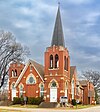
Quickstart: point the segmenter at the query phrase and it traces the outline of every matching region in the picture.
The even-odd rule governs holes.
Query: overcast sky
[[[0,0],[0,29],[5,29],[3,30],[11,31],[15,36],[17,40],[30,48],[31,54],[30,58],[42,64],[44,63],[44,53],[46,49],[46,47],[50,46],[52,38],[52,35],[54,27],[55,19],[57,11],[57,0]],[[78,71],[91,69],[95,70],[99,70],[100,68],[100,0],[59,0],[61,3],[60,7],[63,26],[64,36],[67,49],[68,48],[70,55],[71,61],[71,65],[73,65],[77,66]]]

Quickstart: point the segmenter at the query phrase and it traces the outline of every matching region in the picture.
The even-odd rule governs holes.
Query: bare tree
[[[29,49],[27,47],[23,47],[20,43],[17,43],[15,37],[14,39],[14,35],[10,32],[2,31],[0,31],[0,89],[3,85],[5,80],[7,80],[8,71],[9,67],[9,64],[12,62],[23,61],[24,57],[24,56],[29,54]]]
[[[82,72],[82,76],[83,76],[89,81],[93,83],[95,91],[95,99],[98,104],[99,102],[100,93],[99,95],[100,91],[100,72],[91,70],[89,70],[87,71]]]
[[[100,92],[100,72],[91,70],[86,71],[82,72],[82,75],[88,80],[93,83],[94,87],[95,87],[96,91]]]

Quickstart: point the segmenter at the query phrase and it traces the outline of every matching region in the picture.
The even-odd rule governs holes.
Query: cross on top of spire
[[[60,7],[60,2],[58,0],[58,7]]]

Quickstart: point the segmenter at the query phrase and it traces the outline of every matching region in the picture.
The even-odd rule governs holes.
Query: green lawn
[[[99,106],[97,105],[76,105],[78,106],[73,106],[73,108],[69,107],[64,107],[54,108],[57,109],[63,109],[66,110],[64,109],[71,110],[81,109],[88,108],[92,108],[90,107]]]
[[[78,106],[73,106],[73,108],[67,107],[66,108],[70,110],[71,109],[81,109],[93,107],[98,105],[76,105]]]
[[[78,105],[73,107],[76,109],[81,109],[88,108],[96,106],[97,105]]]
[[[22,112],[22,111],[10,110],[0,109],[0,112]]]
[[[71,109],[80,109],[89,108],[97,105],[76,105],[78,106],[73,106],[73,108],[68,107],[64,107],[64,108]],[[18,104],[20,105],[11,105],[11,107],[26,108],[38,108],[38,105],[22,105]],[[62,106],[61,108],[63,108]],[[58,107],[58,109],[59,109],[59,108]]]
[[[11,105],[11,107],[15,107],[24,108],[38,108],[38,105],[22,105],[18,104],[20,105]]]

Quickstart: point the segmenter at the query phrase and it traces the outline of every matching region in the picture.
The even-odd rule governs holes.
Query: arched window
[[[30,71],[32,71],[32,64],[30,64]]]
[[[66,70],[68,71],[69,62],[68,61],[68,57],[66,60]]]
[[[69,83],[65,82],[65,96],[68,97],[68,84]]]
[[[36,83],[36,79],[32,73],[31,75],[29,75],[26,81],[27,84],[35,84]]]
[[[42,83],[40,86],[40,97],[44,96],[44,85]]]
[[[50,55],[50,68],[53,68],[53,55]]]
[[[55,56],[55,68],[58,68],[59,66],[59,58],[57,54]]]
[[[48,88],[59,88],[59,86],[58,82],[54,79],[52,79],[48,85]]]
[[[17,70],[15,70],[15,78],[17,75]]]
[[[64,69],[67,70],[67,64],[66,55],[64,58]]]
[[[23,95],[23,87],[22,83],[19,87],[19,97],[22,97]]]
[[[57,85],[55,81],[52,81],[51,86],[52,87],[57,87]]]
[[[12,77],[14,77],[14,70],[12,70]]]
[[[16,98],[16,92],[15,83],[14,81],[11,85],[11,96],[12,102],[14,99],[15,96]]]
[[[72,99],[74,99],[74,80],[72,80]]]
[[[68,83],[66,81],[65,86],[65,88],[68,88]]]
[[[14,85],[15,87],[15,83],[12,83],[12,90],[16,89],[15,88]]]

